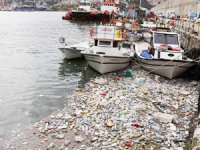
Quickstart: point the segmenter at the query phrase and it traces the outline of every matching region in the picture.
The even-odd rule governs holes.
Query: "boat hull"
[[[137,58],[140,64],[144,69],[161,76],[165,77],[169,79],[172,79],[179,76],[185,72],[190,68],[196,64],[197,63],[192,61],[188,61],[170,60],[164,60],[148,59],[144,59],[140,57],[137,54]]]
[[[100,22],[110,22],[110,16],[109,14],[99,13],[92,13],[89,11],[74,11],[72,12],[71,12],[62,17],[63,20],[81,21],[85,21]]]
[[[90,66],[95,70],[102,74],[103,74],[116,71],[121,70],[125,68],[129,65],[130,60],[129,57],[123,57],[109,56],[93,54],[82,53],[85,58],[87,61],[89,65]]]
[[[59,48],[59,49],[63,54],[65,59],[70,59],[81,58],[82,56],[80,52],[82,51],[80,50],[68,48]]]

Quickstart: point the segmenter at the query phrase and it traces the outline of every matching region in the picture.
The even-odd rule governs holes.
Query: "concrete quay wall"
[[[182,46],[185,47],[183,48],[189,50],[193,48],[200,48],[200,39],[195,36],[188,35],[187,33],[183,33],[183,32],[179,35],[181,35],[182,42]]]
[[[152,9],[151,11],[154,11],[156,13],[162,13],[167,15],[168,12],[175,12],[177,16],[178,14],[179,16],[188,15],[188,16],[193,12],[197,12],[195,13],[200,14],[200,0],[166,0],[162,2],[161,2],[153,8]]]
[[[184,48],[185,49],[189,50],[193,48],[200,48],[200,23],[196,23],[189,21],[180,20],[176,20],[175,22],[176,28],[175,26],[176,32],[180,33],[181,37],[181,41],[182,45]]]

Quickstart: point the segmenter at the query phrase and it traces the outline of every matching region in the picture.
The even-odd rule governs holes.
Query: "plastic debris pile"
[[[72,101],[71,105],[72,111],[70,112],[66,109],[65,109],[54,115],[47,121],[41,121],[35,124],[35,126],[40,132],[46,136],[50,136],[57,139],[65,139],[65,132],[72,131],[75,133],[74,137],[70,137],[77,143],[82,143],[83,146],[70,148],[72,149],[96,149],[129,149],[134,148],[139,150],[144,148],[165,150],[169,149],[182,150],[186,143],[186,140],[189,135],[189,126],[192,118],[197,110],[198,93],[196,90],[198,83],[185,81],[183,82],[179,79],[169,81],[154,75],[154,80],[146,76],[144,71],[135,71],[129,70],[124,72],[109,74],[96,78],[87,83],[83,89],[78,89]],[[70,147],[71,141],[65,141],[63,145]]]

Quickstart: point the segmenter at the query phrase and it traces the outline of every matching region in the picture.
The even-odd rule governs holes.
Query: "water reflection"
[[[61,64],[60,62],[59,73],[58,71],[59,77],[63,80],[67,80],[65,81],[69,82],[71,78],[71,76],[77,76],[80,80],[78,81],[79,87],[83,87],[85,83],[89,81],[92,78],[96,76],[99,76],[100,74],[89,67],[85,59],[84,58],[79,58],[81,59],[66,60],[65,58]]]

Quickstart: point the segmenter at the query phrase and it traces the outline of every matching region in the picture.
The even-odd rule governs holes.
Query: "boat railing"
[[[125,36],[120,27],[112,26],[94,26],[96,27],[91,27],[90,30],[90,37],[94,39],[103,39],[107,40],[105,39],[110,40],[124,40],[124,36]]]

